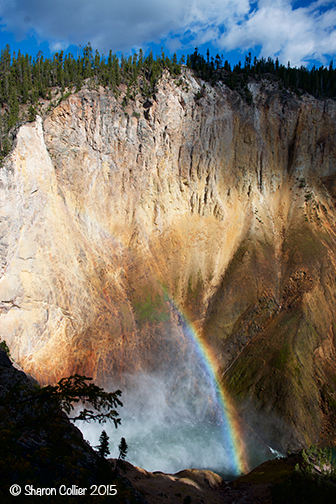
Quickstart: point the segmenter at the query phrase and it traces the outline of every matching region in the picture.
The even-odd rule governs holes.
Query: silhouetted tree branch
[[[12,401],[16,397],[15,404],[22,405],[30,403],[36,406],[40,406],[41,412],[45,411],[44,405],[55,411],[64,411],[69,415],[75,408],[78,403],[85,405],[89,404],[93,409],[85,407],[77,416],[69,417],[72,421],[82,420],[87,422],[96,421],[100,423],[104,423],[108,420],[112,420],[117,428],[120,423],[119,415],[115,408],[124,404],[120,401],[121,391],[108,392],[92,383],[86,383],[92,381],[92,378],[76,374],[66,378],[62,378],[55,386],[49,385],[37,388],[27,397],[19,396],[20,387],[20,383],[15,384],[10,391],[8,399]]]

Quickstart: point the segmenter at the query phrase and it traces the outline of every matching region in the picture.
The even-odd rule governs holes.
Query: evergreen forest
[[[155,95],[157,83],[164,70],[168,70],[173,77],[180,75],[182,64],[194,70],[196,76],[214,86],[217,82],[221,82],[239,93],[248,104],[252,104],[252,95],[247,86],[250,79],[278,81],[279,89],[288,89],[300,96],[304,93],[308,93],[320,99],[332,98],[336,100],[336,71],[331,60],[329,67],[307,69],[304,65],[299,68],[291,68],[290,63],[286,66],[279,63],[278,59],[274,62],[271,58],[251,59],[251,53],[246,55],[244,65],[240,62],[232,68],[229,62],[219,55],[211,58],[208,50],[205,58],[197,49],[191,54],[178,60],[175,53],[171,59],[162,52],[154,58],[152,50],[146,57],[141,49],[130,56],[120,58],[110,50],[108,56],[100,55],[89,43],[80,49],[76,58],[71,54],[66,54],[62,51],[54,53],[51,58],[44,58],[41,51],[34,58],[30,55],[12,52],[8,44],[0,53],[0,160],[6,156],[11,148],[16,129],[24,122],[34,120],[37,112],[37,105],[41,99],[50,101],[50,109],[73,92],[79,91],[84,83],[88,82],[93,86],[101,85],[110,89],[118,99],[120,95],[120,85],[127,86],[122,105],[126,104],[140,93],[146,98]],[[57,101],[51,101],[57,95]]]

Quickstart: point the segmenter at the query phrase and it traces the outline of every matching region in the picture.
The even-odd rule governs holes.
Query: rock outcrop
[[[0,464],[1,483],[0,492],[1,502],[8,503],[12,501],[11,488],[20,485],[19,498],[20,502],[33,503],[38,495],[48,495],[48,501],[52,503],[60,501],[60,494],[65,503],[72,502],[75,497],[80,502],[92,502],[95,487],[107,482],[117,488],[117,495],[100,495],[100,501],[104,503],[118,502],[129,502],[141,504],[147,504],[146,500],[133,488],[129,481],[114,470],[112,465],[105,459],[101,460],[95,451],[85,442],[79,429],[72,425],[66,415],[55,408],[55,403],[41,396],[37,400],[36,389],[38,383],[15,366],[0,348],[0,427],[1,431]]]
[[[0,260],[0,334],[7,342],[16,361],[38,380],[49,383],[75,371],[92,376],[105,386],[113,377],[122,383],[126,373],[173,367],[178,355],[187,361],[188,350],[178,313],[183,312],[218,356],[218,369],[243,418],[266,441],[281,449],[295,449],[317,441],[331,428],[335,412],[336,276],[335,215],[336,145],[336,102],[304,96],[300,98],[271,84],[249,83],[254,103],[248,106],[236,93],[221,85],[213,88],[196,80],[187,69],[179,82],[166,75],[160,81],[156,95],[150,99],[137,98],[124,108],[110,91],[84,89],[66,99],[45,118],[20,128],[14,149],[0,169]]]

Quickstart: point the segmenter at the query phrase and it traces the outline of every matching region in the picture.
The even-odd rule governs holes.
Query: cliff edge
[[[179,82],[164,74],[153,99],[137,97],[126,106],[107,89],[84,89],[70,96],[43,119],[20,127],[14,149],[0,169],[0,282],[1,338],[5,338],[17,363],[39,380],[48,383],[75,372],[95,377],[103,386],[118,378],[122,387],[125,374],[175,366],[177,353],[187,363],[188,351],[178,313],[183,314],[217,356],[217,369],[242,418],[266,442],[281,450],[295,450],[326,438],[335,440],[336,390],[335,327],[336,259],[335,236],[336,124],[336,103],[331,100],[317,100],[305,94],[301,98],[272,84],[249,83],[253,99],[251,104],[220,83],[214,87],[197,80],[186,68]]]

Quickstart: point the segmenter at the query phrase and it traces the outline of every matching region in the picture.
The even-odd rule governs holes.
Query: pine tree
[[[35,121],[36,117],[36,108],[32,105],[30,105],[28,111],[29,112],[28,117],[28,121],[31,122]]]
[[[99,440],[98,453],[101,458],[106,458],[107,455],[110,454],[109,445],[109,438],[105,430],[103,430],[99,438]]]
[[[118,447],[119,451],[119,455],[118,460],[125,460],[128,449],[128,446],[124,437],[122,437],[120,443]]]

